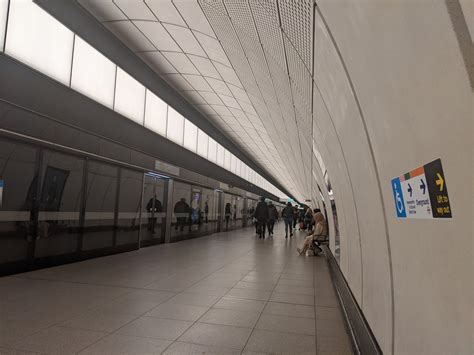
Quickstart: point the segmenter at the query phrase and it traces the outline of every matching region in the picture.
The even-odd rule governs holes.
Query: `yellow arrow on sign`
[[[442,176],[438,173],[437,174],[438,180],[435,181],[437,186],[439,186],[440,191],[443,191],[444,184],[444,180]]]

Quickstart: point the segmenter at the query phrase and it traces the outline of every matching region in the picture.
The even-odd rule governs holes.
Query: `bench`
[[[315,256],[316,256],[323,251],[322,250],[320,247],[322,245],[327,245],[329,244],[329,240],[328,235],[321,235],[316,238],[313,239],[311,246],[312,251]]]

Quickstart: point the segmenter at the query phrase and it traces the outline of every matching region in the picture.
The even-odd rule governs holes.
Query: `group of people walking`
[[[307,230],[308,234],[305,238],[302,248],[297,248],[299,255],[305,255],[309,248],[317,248],[315,255],[323,250],[319,247],[319,242],[327,237],[327,225],[324,216],[319,208],[313,209],[309,208],[301,211],[289,202],[281,212],[281,216],[285,224],[285,238],[293,237],[293,230],[296,229],[296,224],[300,222],[300,230]],[[268,231],[268,235],[272,236],[275,223],[279,219],[279,215],[278,211],[271,201],[267,204],[264,197],[262,197],[256,207],[254,214],[256,232],[260,239],[265,238],[266,228]]]
[[[271,201],[267,204],[263,196],[258,203],[255,209],[254,214],[256,232],[260,239],[265,238],[266,229],[268,229],[269,237],[273,235],[274,226],[279,216],[278,211]]]

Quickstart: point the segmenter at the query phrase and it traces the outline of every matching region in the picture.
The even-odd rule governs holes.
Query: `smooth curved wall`
[[[473,96],[465,60],[448,11],[449,1],[347,1],[319,0],[315,11],[314,98],[314,139],[328,169],[338,210],[341,239],[341,269],[383,352],[389,354],[473,354],[473,228],[472,191]],[[441,159],[451,202],[453,219],[397,219],[390,183],[391,179],[437,158]]]

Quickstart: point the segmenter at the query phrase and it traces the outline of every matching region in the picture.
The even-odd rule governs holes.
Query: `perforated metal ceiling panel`
[[[311,197],[311,190],[312,94],[313,0],[76,0],[101,22],[158,74],[168,82],[225,134],[250,155],[297,198],[303,200]]]

